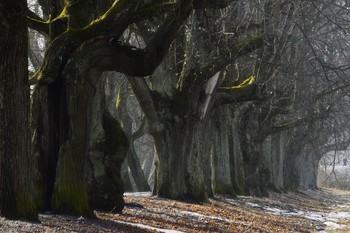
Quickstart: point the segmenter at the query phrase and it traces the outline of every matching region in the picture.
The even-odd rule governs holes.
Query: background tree
[[[280,164],[283,160],[284,166],[273,166],[273,179],[277,187],[291,189],[316,187],[316,177],[318,166],[318,162],[323,153],[323,149],[333,134],[329,128],[337,108],[344,105],[345,95],[348,89],[348,84],[344,78],[348,76],[347,71],[347,54],[339,51],[348,46],[340,22],[347,19],[344,8],[340,5],[323,2],[318,8],[312,3],[304,3],[296,5],[299,13],[293,20],[295,27],[294,34],[288,39],[292,42],[287,56],[282,57],[278,78],[278,82],[282,85],[278,89],[286,93],[291,90],[289,111],[273,120],[281,126],[288,122],[298,122],[297,127],[270,138],[271,143],[278,146],[272,150],[272,160]],[[284,182],[280,179],[284,170]]]

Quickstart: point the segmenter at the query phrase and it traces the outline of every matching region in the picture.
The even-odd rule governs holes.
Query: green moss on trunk
[[[84,181],[83,172],[84,167],[76,156],[79,154],[74,153],[74,144],[67,142],[62,145],[60,152],[60,159],[57,166],[58,168],[57,180],[56,181],[55,188],[52,199],[52,209],[54,213],[68,214],[77,216],[94,217],[94,215],[90,208],[88,198]]]
[[[231,185],[226,185],[214,182],[213,183],[213,189],[214,193],[226,195],[228,195],[234,198],[238,197],[237,196],[237,195]]]
[[[243,179],[233,182],[233,188],[236,194],[239,195],[245,195],[245,181],[246,180]]]

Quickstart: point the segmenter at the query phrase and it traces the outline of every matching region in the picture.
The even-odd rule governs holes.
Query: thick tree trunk
[[[244,164],[243,159],[241,144],[239,132],[239,124],[241,117],[241,115],[239,109],[234,112],[234,116],[232,120],[232,128],[230,133],[229,131],[228,138],[229,142],[232,142],[232,147],[228,148],[230,149],[230,157],[231,179],[233,183],[233,187],[236,194],[240,195],[244,195],[246,187],[245,178]]]
[[[192,1],[180,1],[177,10],[166,16],[165,21],[147,44],[146,49],[141,49],[114,42],[123,38],[123,34],[131,23],[135,22],[135,10],[141,5],[136,1],[115,1],[108,11],[99,20],[91,21],[100,13],[95,12],[96,1],[89,1],[83,2],[74,0],[65,5],[64,14],[50,26],[50,36],[51,42],[46,52],[45,60],[37,77],[41,85],[38,98],[41,111],[47,111],[47,121],[36,125],[36,151],[41,155],[41,161],[51,161],[57,171],[50,171],[47,167],[41,170],[47,171],[52,175],[46,188],[42,193],[46,193],[46,204],[51,197],[51,208],[56,212],[87,216],[92,214],[88,201],[89,195],[86,185],[85,174],[88,161],[91,103],[94,89],[102,72],[108,70],[113,70],[131,75],[140,76],[150,75],[162,60],[179,29],[187,18],[192,9]],[[51,87],[57,91],[53,101],[48,97],[56,92],[51,93]],[[106,142],[110,143],[107,128],[103,127],[106,132]],[[103,122],[115,126],[108,117]],[[104,152],[108,154],[110,149],[108,146]],[[59,24],[68,19],[68,24]],[[108,172],[121,172],[117,169],[114,171],[108,170]],[[46,159],[53,155],[55,159]],[[44,135],[49,137],[43,140]],[[115,194],[120,196],[119,192]]]
[[[93,208],[107,210],[121,211],[124,207],[122,178],[121,176],[122,164],[127,154],[128,146],[127,139],[118,121],[113,118],[106,107],[104,84],[104,80],[101,78],[97,86],[92,105],[91,118],[89,125],[89,142],[88,159],[85,176],[90,203]]]
[[[196,122],[192,124],[188,122],[182,125],[169,125],[160,133],[153,135],[155,140],[156,150],[156,175],[154,193],[160,196],[175,199],[189,199],[197,201],[206,201],[208,197],[212,195],[211,188],[211,173],[210,154],[211,150],[210,135],[210,126],[203,122]]]
[[[268,196],[268,187],[271,182],[270,177],[270,172],[269,168],[266,163],[266,159],[264,154],[263,145],[265,138],[260,130],[260,126],[257,117],[256,112],[250,108],[247,108],[244,113],[239,124],[239,134],[242,154],[244,166],[246,187],[245,193],[248,195],[261,196]]]
[[[38,207],[43,210],[51,210],[51,199],[56,177],[56,168],[60,147],[67,138],[68,130],[67,131],[68,120],[65,99],[64,84],[62,79],[57,79],[54,83],[47,85],[38,84],[33,94],[32,116],[33,140],[34,146],[33,148],[37,171],[35,179]]]
[[[37,221],[38,217],[34,196],[33,175],[33,169],[34,163],[30,148],[29,105],[28,62],[27,58],[28,52],[27,47],[28,43],[26,19],[25,17],[26,7],[26,1],[22,0],[16,0],[12,1],[3,1],[0,6],[0,46],[1,50],[0,63],[0,205],[1,215],[13,219],[23,218]]]
[[[302,161],[302,156],[303,144],[299,142],[300,138],[301,137],[295,138],[295,136],[291,136],[290,142],[287,146],[284,159],[283,176],[283,180],[284,188],[288,190],[295,190],[299,188],[300,188],[300,178],[301,180],[300,167],[302,167],[303,166]]]
[[[57,213],[73,214],[79,216],[93,216],[91,208],[104,209],[120,211],[124,207],[122,182],[120,172],[122,163],[126,155],[127,142],[118,122],[109,114],[104,105],[105,100],[101,93],[96,91],[97,84],[101,73],[90,71],[89,75],[84,72],[86,67],[81,66],[78,71],[73,67],[68,67],[63,75],[58,77],[55,82],[47,85],[43,84],[39,85],[34,96],[33,112],[35,132],[35,147],[41,174],[37,180],[37,184],[41,199],[45,197],[45,209],[51,209]],[[89,82],[81,81],[86,78],[90,77]],[[95,97],[95,93],[100,94]]]
[[[91,105],[92,94],[91,86],[90,88],[83,84],[78,84],[71,79],[72,82],[66,82],[65,89],[66,89],[67,111],[69,120],[69,124],[64,127],[68,127],[69,135],[66,141],[60,146],[56,172],[56,177],[52,200],[52,210],[57,213],[71,214],[81,216],[92,216],[93,214],[89,206],[88,195],[85,184],[84,169],[86,164],[88,145],[88,115]]]
[[[234,188],[234,183],[231,179],[231,170],[233,165],[235,161],[230,161],[234,159],[233,146],[234,141],[232,137],[232,117],[230,113],[231,109],[226,107],[222,107],[216,110],[213,118],[214,122],[215,120],[213,129],[215,134],[213,146],[212,167],[212,183],[213,191],[216,193],[229,195],[235,197],[236,195]]]
[[[303,154],[301,163],[302,165],[300,168],[300,179],[299,188],[304,189],[317,189],[317,179],[319,160],[319,156],[312,151],[309,151],[309,153],[305,153]]]
[[[285,139],[286,137],[284,132],[282,132],[270,136],[268,141],[265,143],[268,143],[271,148],[270,150],[271,152],[271,182],[274,187],[277,190],[282,190],[283,188],[283,169],[284,153],[285,155],[284,149],[286,142],[285,144]]]

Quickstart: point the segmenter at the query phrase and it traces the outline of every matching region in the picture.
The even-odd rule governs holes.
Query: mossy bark
[[[35,89],[32,98],[32,133],[33,153],[35,156],[36,169],[35,178],[35,182],[36,188],[40,195],[37,198],[40,210],[51,210],[51,200],[56,177],[56,169],[60,147],[67,139],[68,131],[68,120],[66,102],[66,98],[64,86],[64,80],[60,76],[55,82],[48,85],[38,84]]]
[[[92,217],[93,215],[89,205],[88,197],[84,181],[83,170],[84,166],[83,164],[84,160],[79,156],[80,151],[76,144],[68,141],[63,145],[61,146],[58,164],[57,165],[57,175],[55,187],[52,199],[52,208],[53,212],[57,213],[61,213],[74,215],[79,216]]]
[[[111,117],[104,104],[105,100],[103,86],[100,81],[101,72],[90,71],[88,65],[81,64],[78,68],[74,65],[68,66],[54,82],[48,85],[40,84],[35,93],[36,99],[33,109],[37,110],[35,126],[37,136],[35,138],[36,150],[40,155],[40,161],[43,167],[42,172],[42,180],[46,181],[46,209],[51,209],[55,212],[89,217],[93,216],[92,208],[99,209],[121,211],[124,206],[122,182],[120,173],[122,163],[125,157],[128,146],[127,140],[118,122]],[[80,63],[81,56],[71,58],[73,64]]]
[[[152,38],[145,49],[135,49],[135,47],[115,43],[133,21],[139,2],[119,0],[114,2],[103,16],[87,25],[94,16],[83,12],[94,12],[94,9],[87,10],[91,5],[89,0],[86,4],[79,1],[67,1],[75,4],[69,5],[58,18],[68,20],[64,32],[57,30],[52,37],[42,66],[36,76],[39,81],[36,108],[43,112],[44,120],[36,124],[35,151],[39,153],[43,168],[42,180],[46,180],[45,174],[50,174],[47,180],[46,197],[45,203],[56,212],[90,216],[91,212],[85,174],[88,162],[89,136],[90,130],[91,102],[94,90],[103,71],[112,70],[134,75],[139,75],[143,76],[151,74],[164,57],[169,47],[191,10],[191,1],[181,1],[175,11],[167,16],[165,21]],[[105,128],[105,143],[117,133],[108,131],[109,127]],[[106,173],[119,173],[106,165]],[[103,153],[111,155],[110,146]],[[120,192],[117,193],[118,198],[122,198]],[[79,4],[84,9],[76,8]],[[107,182],[107,179],[102,179],[102,183]],[[52,164],[54,169],[49,169]],[[118,124],[115,121],[112,125]],[[34,113],[39,118],[39,114]],[[116,130],[116,126],[111,128]]]
[[[13,1],[2,1],[0,5],[0,48],[1,52],[0,61],[0,164],[0,205],[1,215],[13,219],[21,219],[38,220],[38,215],[35,200],[35,196],[33,182],[33,173],[34,163],[30,148],[30,136],[29,117],[30,99],[28,79],[28,49],[27,47],[28,43],[26,17],[26,1],[22,0],[15,0]]]
[[[90,110],[91,98],[91,89],[83,84],[76,86],[76,80],[73,79],[66,82],[66,90],[67,110],[69,121],[68,129],[70,133],[67,139],[60,147],[56,172],[56,178],[52,201],[52,208],[54,212],[61,213],[72,214],[80,216],[92,216],[93,214],[89,206],[89,205],[84,176],[84,169],[86,165],[88,130],[88,114]],[[68,76],[67,79],[71,78],[73,76]]]

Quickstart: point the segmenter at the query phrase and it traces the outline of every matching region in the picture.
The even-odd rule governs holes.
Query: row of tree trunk
[[[166,127],[163,133],[155,136],[155,143],[157,150],[157,161],[156,165],[157,177],[155,182],[154,193],[163,196],[177,199],[188,198],[204,201],[214,193],[219,193],[232,196],[243,195],[268,196],[268,190],[277,191],[295,190],[302,188],[316,188],[318,164],[321,155],[311,150],[306,150],[299,132],[292,130],[271,135],[262,138],[258,131],[258,126],[251,122],[242,123],[242,121],[250,121],[246,114],[251,114],[250,110],[246,108],[233,109],[232,107],[222,107],[217,109],[214,114],[204,121],[191,123],[191,126],[185,124],[174,128]]]
[[[233,94],[239,102],[224,106],[215,105],[213,93],[222,83],[225,69],[239,57],[248,54],[263,45],[265,33],[256,35],[228,49],[219,45],[212,46],[210,31],[215,29],[215,24],[208,30],[202,30],[207,27],[208,13],[203,11],[196,12],[190,17],[189,28],[180,29],[193,7],[192,1],[178,0],[176,7],[164,17],[165,21],[161,26],[149,26],[158,30],[149,41],[143,38],[147,49],[122,44],[114,40],[122,40],[124,31],[140,19],[134,17],[141,1],[114,1],[113,5],[103,3],[104,9],[97,13],[95,6],[101,2],[90,0],[90,4],[79,1],[66,1],[64,14],[51,22],[49,29],[49,45],[42,68],[38,74],[39,80],[32,97],[31,116],[29,112],[29,90],[27,82],[27,62],[13,68],[15,61],[5,60],[1,62],[1,69],[8,77],[0,79],[0,120],[1,156],[0,167],[1,211],[8,216],[21,217],[35,216],[35,206],[42,210],[51,210],[56,213],[93,217],[93,208],[120,211],[124,208],[122,171],[123,162],[129,153],[130,164],[135,164],[135,177],[142,177],[133,148],[133,136],[130,130],[130,124],[121,125],[112,115],[106,105],[103,72],[110,70],[118,71],[134,75],[150,75],[162,60],[174,38],[179,34],[167,57],[151,78],[129,77],[129,81],[148,121],[148,133],[153,137],[156,151],[153,194],[168,198],[204,201],[215,193],[267,196],[269,189],[288,189],[302,187],[314,187],[318,157],[305,157],[305,144],[301,143],[298,130],[273,135],[264,124],[265,115],[258,104],[250,100],[256,98],[258,88],[254,85],[236,90]],[[14,37],[13,41],[4,43],[18,53],[25,51],[20,55],[23,63],[26,58],[26,37]],[[11,29],[26,31],[23,1],[15,1],[12,12],[21,16],[21,21]],[[96,21],[92,20],[105,11],[105,15]],[[5,35],[11,36],[13,32],[5,29]],[[32,149],[28,143],[32,132]],[[137,180],[142,185],[147,189],[147,183]],[[29,115],[32,119],[29,131]],[[23,195],[28,189],[30,194]],[[9,58],[13,54],[4,54]],[[144,2],[143,7],[149,6]]]

